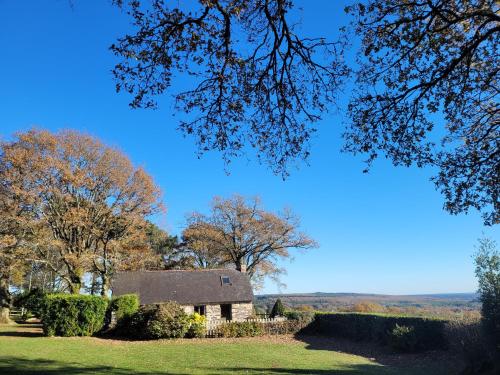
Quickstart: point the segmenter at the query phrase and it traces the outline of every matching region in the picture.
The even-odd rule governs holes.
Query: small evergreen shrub
[[[125,319],[129,318],[139,310],[139,297],[135,294],[126,294],[113,298],[110,304],[110,311],[114,312],[118,324]]]
[[[48,336],[90,336],[101,330],[104,324],[105,316],[108,304],[108,300],[102,297],[86,295],[50,294],[44,297],[41,312],[44,333]]]
[[[278,298],[275,303],[270,314],[271,318],[274,318],[280,316],[284,316],[285,312],[285,309],[282,302],[280,298]]]
[[[390,333],[389,338],[390,344],[392,348],[398,351],[403,352],[414,352],[417,348],[417,337],[415,333],[415,329],[412,327],[401,325],[396,324]]]
[[[189,338],[201,338],[205,337],[206,331],[206,320],[205,316],[203,316],[197,313],[193,313],[195,314],[191,314],[188,318],[188,321],[189,327],[186,333],[186,337]]]
[[[189,326],[189,321],[188,316],[184,311],[181,306],[174,302],[168,302],[163,304],[144,306],[140,307],[138,311],[130,317],[128,329],[128,334],[136,338],[147,339],[178,338],[184,337],[188,330]]]

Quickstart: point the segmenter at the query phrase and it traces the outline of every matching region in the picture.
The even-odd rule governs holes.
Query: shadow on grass
[[[209,375],[232,374],[259,374],[282,375],[359,375],[383,375],[396,374],[393,372],[387,372],[387,370],[380,366],[368,365],[353,365],[351,366],[347,366],[343,369],[328,370],[320,369],[304,369],[282,368],[262,368],[240,367],[228,368],[208,369],[202,373]]]
[[[147,374],[151,375],[153,373],[138,372],[132,369],[118,368],[107,366],[100,366],[98,365],[88,366],[84,364],[69,363],[51,360],[39,359],[30,359],[15,357],[10,357],[0,356],[0,374],[18,374],[22,375],[49,374],[94,374],[98,373],[107,374],[125,375],[136,374],[143,375]]]
[[[397,371],[401,371],[409,369],[419,369],[427,375],[434,374],[459,374],[463,368],[463,361],[448,351],[431,351],[416,353],[399,353],[395,352],[389,347],[370,342],[360,342],[346,339],[323,336],[295,335],[295,338],[307,344],[306,349],[313,350],[325,350],[355,355],[367,358],[389,368]]]
[[[13,337],[44,337],[41,324],[28,324],[15,324],[8,326],[8,330],[0,330],[0,337],[4,336]]]

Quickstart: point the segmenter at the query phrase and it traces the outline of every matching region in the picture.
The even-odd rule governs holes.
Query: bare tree
[[[212,202],[211,214],[207,216],[197,213],[192,214],[188,220],[188,227],[184,230],[182,238],[192,252],[199,255],[203,260],[203,265],[208,267],[231,265],[238,270],[247,272],[255,284],[259,285],[264,277],[268,276],[277,279],[282,271],[277,264],[278,259],[285,259],[290,257],[289,249],[308,249],[317,246],[314,240],[299,230],[299,219],[288,209],[279,214],[268,212],[264,210],[258,198],[246,199],[240,196],[236,195],[228,199],[217,197]]]

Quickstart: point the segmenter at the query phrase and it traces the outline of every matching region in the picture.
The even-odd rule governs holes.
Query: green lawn
[[[38,329],[27,326],[2,326],[0,330],[0,374],[157,374],[161,373],[170,374],[338,374],[389,374],[450,374],[449,366],[435,361],[419,361],[406,365],[382,365],[373,360],[349,354],[342,353],[313,344],[289,338],[263,338],[222,340],[216,339],[134,342],[89,338],[49,338],[41,337]]]

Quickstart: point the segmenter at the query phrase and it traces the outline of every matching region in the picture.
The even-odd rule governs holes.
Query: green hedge
[[[108,304],[108,300],[102,297],[86,295],[52,294],[45,296],[43,300],[43,306],[41,310],[41,318],[45,335],[50,336],[90,336],[99,331],[103,327]]]
[[[304,320],[286,320],[288,321],[283,321],[268,323],[262,323],[250,321],[238,322],[230,322],[224,323],[212,330],[211,336],[218,337],[251,337],[267,335],[297,334],[307,327],[310,321]]]
[[[421,317],[414,317],[374,314],[350,313],[332,313],[324,314],[320,313],[315,315],[313,322],[306,328],[306,332],[317,334],[343,337],[359,341],[372,341],[384,344],[392,344],[396,349],[407,350],[422,350],[443,349],[447,349],[447,342],[445,336],[445,328],[448,321]],[[408,343],[404,342],[408,339]]]
[[[232,338],[237,337],[249,337],[260,336],[264,334],[261,324],[253,322],[229,322],[220,325],[217,329],[217,335],[220,337],[228,337]]]
[[[118,325],[124,319],[128,318],[134,314],[139,310],[140,305],[138,296],[135,294],[127,294],[116,297],[114,297],[111,302],[109,307],[110,311],[114,312]]]
[[[18,308],[24,308],[37,317],[41,316],[44,298],[46,294],[39,289],[37,288],[28,291],[21,294],[15,297],[14,302],[14,306]]]

